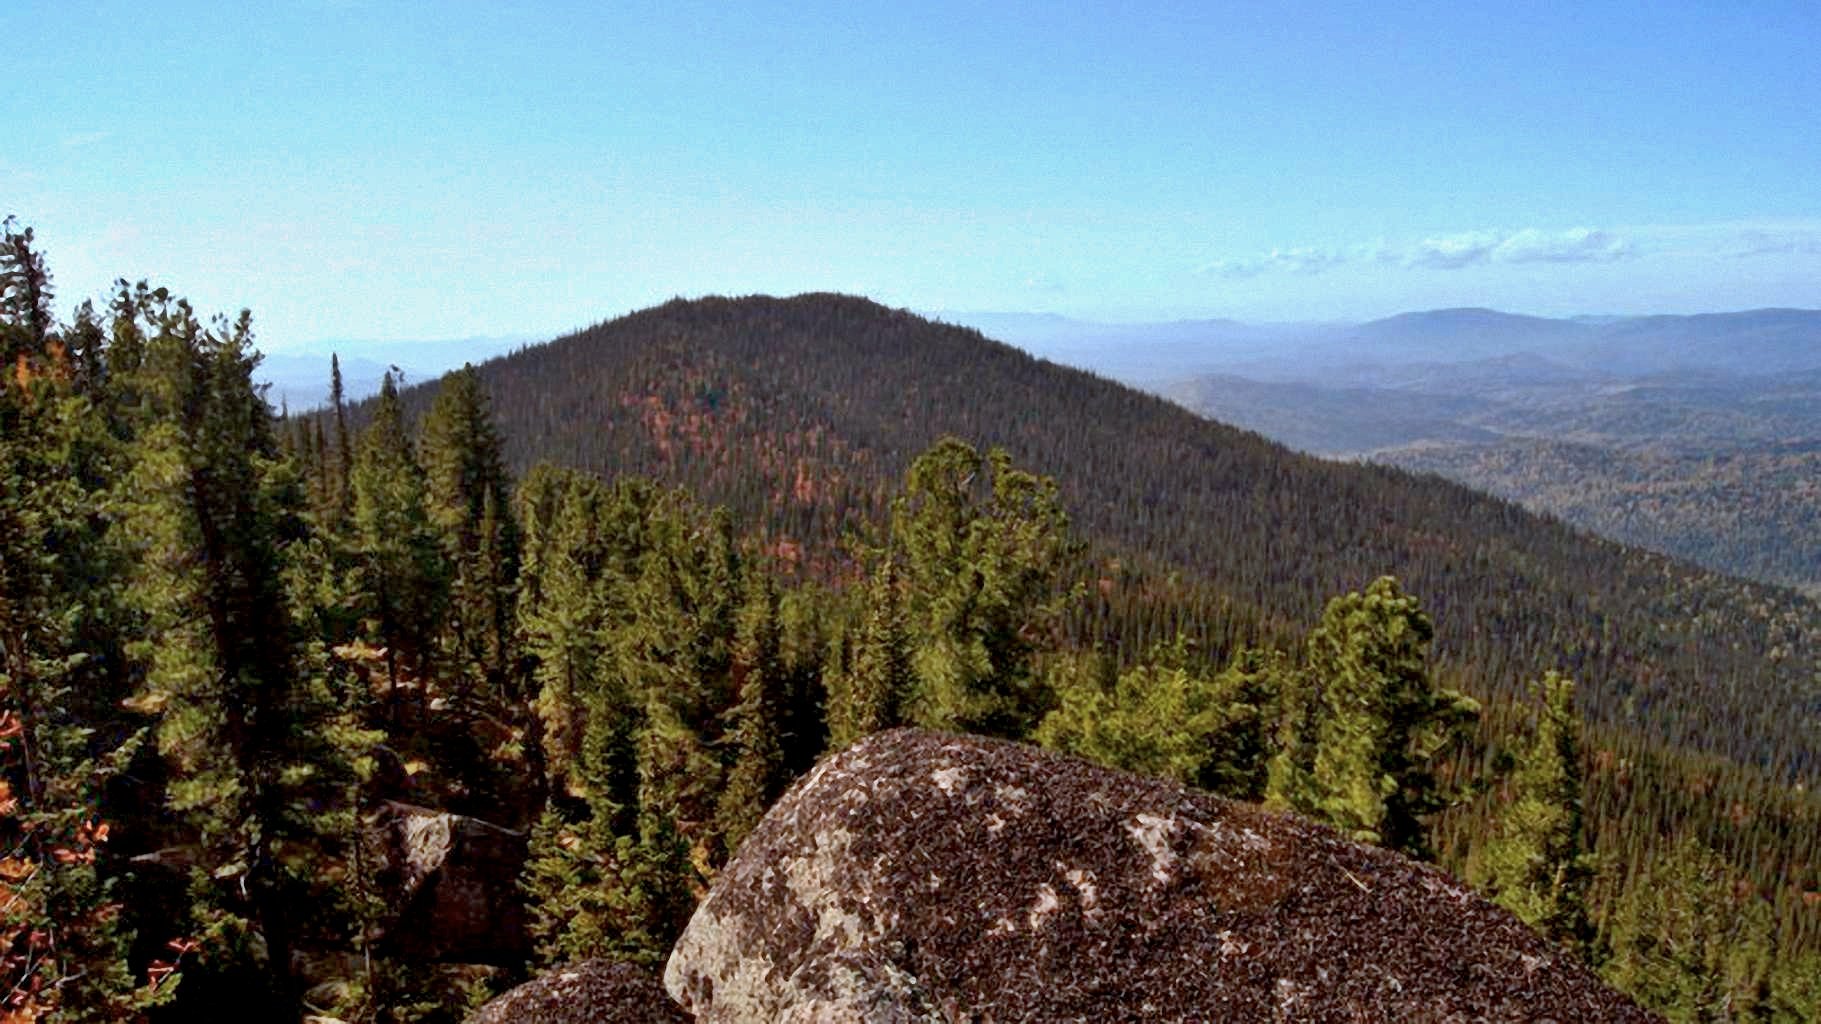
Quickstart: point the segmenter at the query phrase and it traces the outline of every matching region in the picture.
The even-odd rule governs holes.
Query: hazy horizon
[[[1087,320],[1368,320],[1407,310],[1478,306],[1556,316],[1821,306],[1821,131],[1821,77],[1812,73],[1821,8],[1799,3],[1756,5],[1746,14],[1703,7],[1590,5],[1493,13],[1451,5],[1363,10],[1155,3],[1113,12],[1056,6],[881,9],[819,4],[769,12],[673,4],[596,7],[386,4],[372,0],[294,0],[256,7],[174,2],[150,18],[137,4],[26,2],[0,8],[15,55],[14,143],[0,159],[0,210],[34,227],[56,270],[60,309],[104,292],[115,277],[151,277],[210,311],[252,308],[262,343],[278,350],[325,337],[422,338],[553,334],[680,295],[847,291],[911,309],[1044,309]]]

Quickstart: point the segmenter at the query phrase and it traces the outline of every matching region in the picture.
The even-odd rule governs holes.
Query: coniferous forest
[[[210,318],[151,284],[119,282],[108,302],[57,313],[50,271],[29,230],[8,221],[0,254],[0,657],[0,963],[7,988],[0,1021],[278,1019],[446,1022],[541,967],[594,954],[658,963],[716,872],[790,780],[858,736],[902,723],[1021,739],[1324,821],[1347,835],[1440,863],[1673,1021],[1821,1021],[1820,611],[1808,599],[1600,541],[1434,477],[1320,462],[1102,380],[864,299],[826,295],[669,303],[428,384],[345,403],[335,367],[326,408],[280,417],[263,400],[251,315]],[[428,954],[401,928],[373,835],[401,806],[455,812],[529,838],[516,893],[528,941],[476,963]]]

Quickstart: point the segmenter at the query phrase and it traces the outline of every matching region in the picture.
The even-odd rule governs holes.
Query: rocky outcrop
[[[683,1024],[694,1019],[673,1003],[652,972],[631,964],[602,960],[590,960],[555,968],[485,1004],[468,1024]]]
[[[519,880],[527,855],[526,835],[470,817],[389,801],[368,824],[368,846],[377,861],[372,867],[391,913],[383,928],[382,946],[388,953],[418,960],[509,965],[521,962],[529,950]]]
[[[1268,1021],[1645,1021],[1654,1019],[1505,913],[1432,867],[1350,841],[1308,822],[1016,744],[911,730],[875,735],[819,765],[780,799],[722,874],[672,953],[664,984],[684,1007],[706,1022],[1183,1020]]]

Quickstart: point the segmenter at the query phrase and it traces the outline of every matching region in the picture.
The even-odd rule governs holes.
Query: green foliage
[[[1583,781],[1581,773],[1581,722],[1574,703],[1575,682],[1552,671],[1537,684],[1538,709],[1528,744],[1520,753],[1507,783],[1493,832],[1486,838],[1469,870],[1469,881],[1536,930],[1573,950],[1584,952],[1592,936],[1586,897],[1597,863],[1583,841]]]
[[[1112,667],[1100,658],[1091,659],[1087,670],[1059,673],[1059,706],[1045,718],[1033,737],[1041,744],[1126,770],[1170,778],[1229,796],[1254,799],[1262,788],[1274,683],[1258,657],[1243,654],[1227,672],[1214,672],[1198,661],[1182,638],[1153,652],[1145,664],[1123,671],[1109,684],[1105,674]]]
[[[298,536],[301,496],[277,453],[268,407],[253,386],[250,317],[202,328],[182,302],[157,310],[137,383],[147,401],[130,472],[122,482],[122,535],[137,557],[131,594],[148,632],[129,649],[145,675],[138,705],[159,714],[154,735],[169,772],[165,802],[193,834],[199,857],[192,883],[192,917],[208,963],[253,962],[265,974],[280,1005],[295,999],[289,955],[298,936],[316,924],[323,853],[352,823],[336,813],[352,769],[339,748],[335,697],[299,646],[285,588],[285,549]]]
[[[732,666],[738,702],[730,710],[726,740],[733,757],[716,814],[720,860],[729,859],[788,783],[784,745],[789,695],[781,648],[781,630],[775,583],[761,571],[748,576],[746,599],[737,624]]]
[[[81,391],[80,363],[66,358],[68,333],[58,331],[48,315],[49,277],[27,231],[16,231],[10,219],[0,240],[0,353],[7,353],[6,375],[0,378],[0,851],[0,983],[6,988],[0,1016],[30,1021],[46,1014],[70,1022],[130,1020],[176,986],[137,988],[127,960],[133,931],[123,917],[117,881],[103,870],[112,823],[103,817],[105,788],[122,775],[142,738],[115,706],[127,690],[119,659],[128,618],[113,582],[125,569],[124,556],[108,535],[106,491],[121,455],[102,413]]]
[[[445,618],[446,644],[454,665],[478,677],[494,700],[502,699],[513,682],[513,649],[511,639],[519,546],[518,527],[511,513],[511,481],[504,466],[501,445],[484,392],[471,365],[445,376],[424,424],[422,447],[430,521],[444,545],[444,560],[450,571],[450,609]]]
[[[910,720],[925,726],[1012,736],[1024,735],[1046,708],[1032,660],[1073,596],[1062,584],[1063,569],[1075,551],[1054,482],[1013,467],[1009,453],[997,448],[984,455],[961,440],[945,437],[911,464],[903,495],[892,506],[892,552],[901,553],[910,595],[908,606],[917,687],[910,706]]]
[[[49,276],[9,227],[10,264],[0,325],[0,676],[4,837],[33,876],[9,892],[58,938],[0,930],[0,959],[75,1019],[120,1019],[185,976],[174,1013],[291,1016],[300,1007],[286,949],[360,960],[332,1009],[351,1022],[446,1019],[460,996],[433,965],[377,957],[371,927],[387,915],[354,838],[358,809],[394,798],[470,808],[533,834],[524,885],[539,959],[662,957],[712,873],[779,790],[824,748],[903,721],[1039,737],[1057,747],[1241,797],[1263,795],[1410,852],[1434,834],[1447,857],[1563,935],[1576,932],[1576,873],[1538,865],[1578,864],[1575,773],[1584,773],[1586,829],[1606,855],[1587,898],[1613,973],[1674,1014],[1814,1016],[1818,928],[1802,894],[1820,890],[1821,809],[1787,781],[1813,772],[1813,744],[1789,710],[1810,694],[1812,610],[1766,592],[1597,544],[1468,492],[1386,471],[1306,461],[1143,397],[868,303],[828,296],[667,306],[512,361],[450,376],[435,397],[385,382],[378,400],[293,423],[284,456],[254,388],[248,322],[205,326],[165,291],[120,283],[106,324],[83,312],[61,330],[48,319]],[[1453,686],[1501,699],[1542,660],[1560,660],[1589,683],[1586,756],[1564,681],[1529,726],[1500,699],[1472,742],[1460,742],[1472,709]],[[141,902],[119,867],[126,857],[170,846],[197,854],[189,893]],[[1272,650],[1345,582],[1392,569],[1444,610],[1432,664],[1428,617],[1389,579],[1331,602],[1294,662]],[[1527,737],[1500,797],[1434,814],[1516,735]],[[863,567],[842,558],[836,542],[880,530],[889,538]],[[1699,839],[1714,851],[1661,856],[1665,836]],[[530,468],[515,491],[506,471],[555,457],[579,469]],[[141,722],[159,741],[125,770]],[[487,790],[484,772],[543,780]],[[1072,542],[1066,505],[1095,547]],[[941,429],[1005,446],[982,452]],[[166,980],[135,989],[129,966]]]
[[[395,725],[399,719],[401,698],[408,684],[416,690],[422,704],[435,650],[435,637],[447,603],[448,572],[441,540],[434,530],[425,499],[426,482],[389,372],[371,421],[359,440],[352,473],[354,547],[360,564],[355,578],[365,635],[384,650],[388,694]]]
[[[882,561],[868,587],[860,628],[841,652],[844,660],[830,675],[827,716],[832,749],[842,749],[869,733],[905,724],[916,681],[912,651],[902,592],[903,588],[895,559],[888,557]]]
[[[47,355],[47,343],[52,341],[53,322],[51,279],[44,256],[35,248],[33,228],[18,226],[14,218],[9,215],[0,225],[0,325],[0,365],[10,371],[21,364],[19,360],[38,360]]]
[[[1324,820],[1351,836],[1421,857],[1429,854],[1424,818],[1446,807],[1454,797],[1436,775],[1437,760],[1452,747],[1477,713],[1477,704],[1461,694],[1432,686],[1426,662],[1433,628],[1415,599],[1405,594],[1394,578],[1380,577],[1364,590],[1331,600],[1307,641],[1300,679],[1286,689],[1282,746],[1269,767],[1268,800]]]
[[[1619,898],[1613,919],[1603,938],[1608,950],[1603,972],[1607,980],[1678,1024],[1754,1020],[1763,1011],[1775,956],[1769,908],[1749,887],[1741,886],[1726,863],[1699,844],[1685,842],[1654,853]]]

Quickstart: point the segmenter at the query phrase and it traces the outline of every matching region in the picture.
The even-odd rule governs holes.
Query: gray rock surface
[[[559,966],[485,1004],[468,1024],[683,1024],[694,1019],[672,1002],[653,973],[637,965],[597,959]]]
[[[777,803],[719,878],[671,954],[664,984],[681,1004],[704,1022],[1146,1021],[1646,1021],[1654,1019],[1505,913],[1435,868],[1350,841],[1311,823],[1017,744],[912,730],[897,730],[869,738],[818,765]]]
[[[448,962],[510,964],[521,962],[528,949],[519,879],[527,856],[526,835],[478,819],[390,801],[369,823],[367,839],[377,861],[373,866],[390,911],[381,941],[387,952],[416,959]]]

